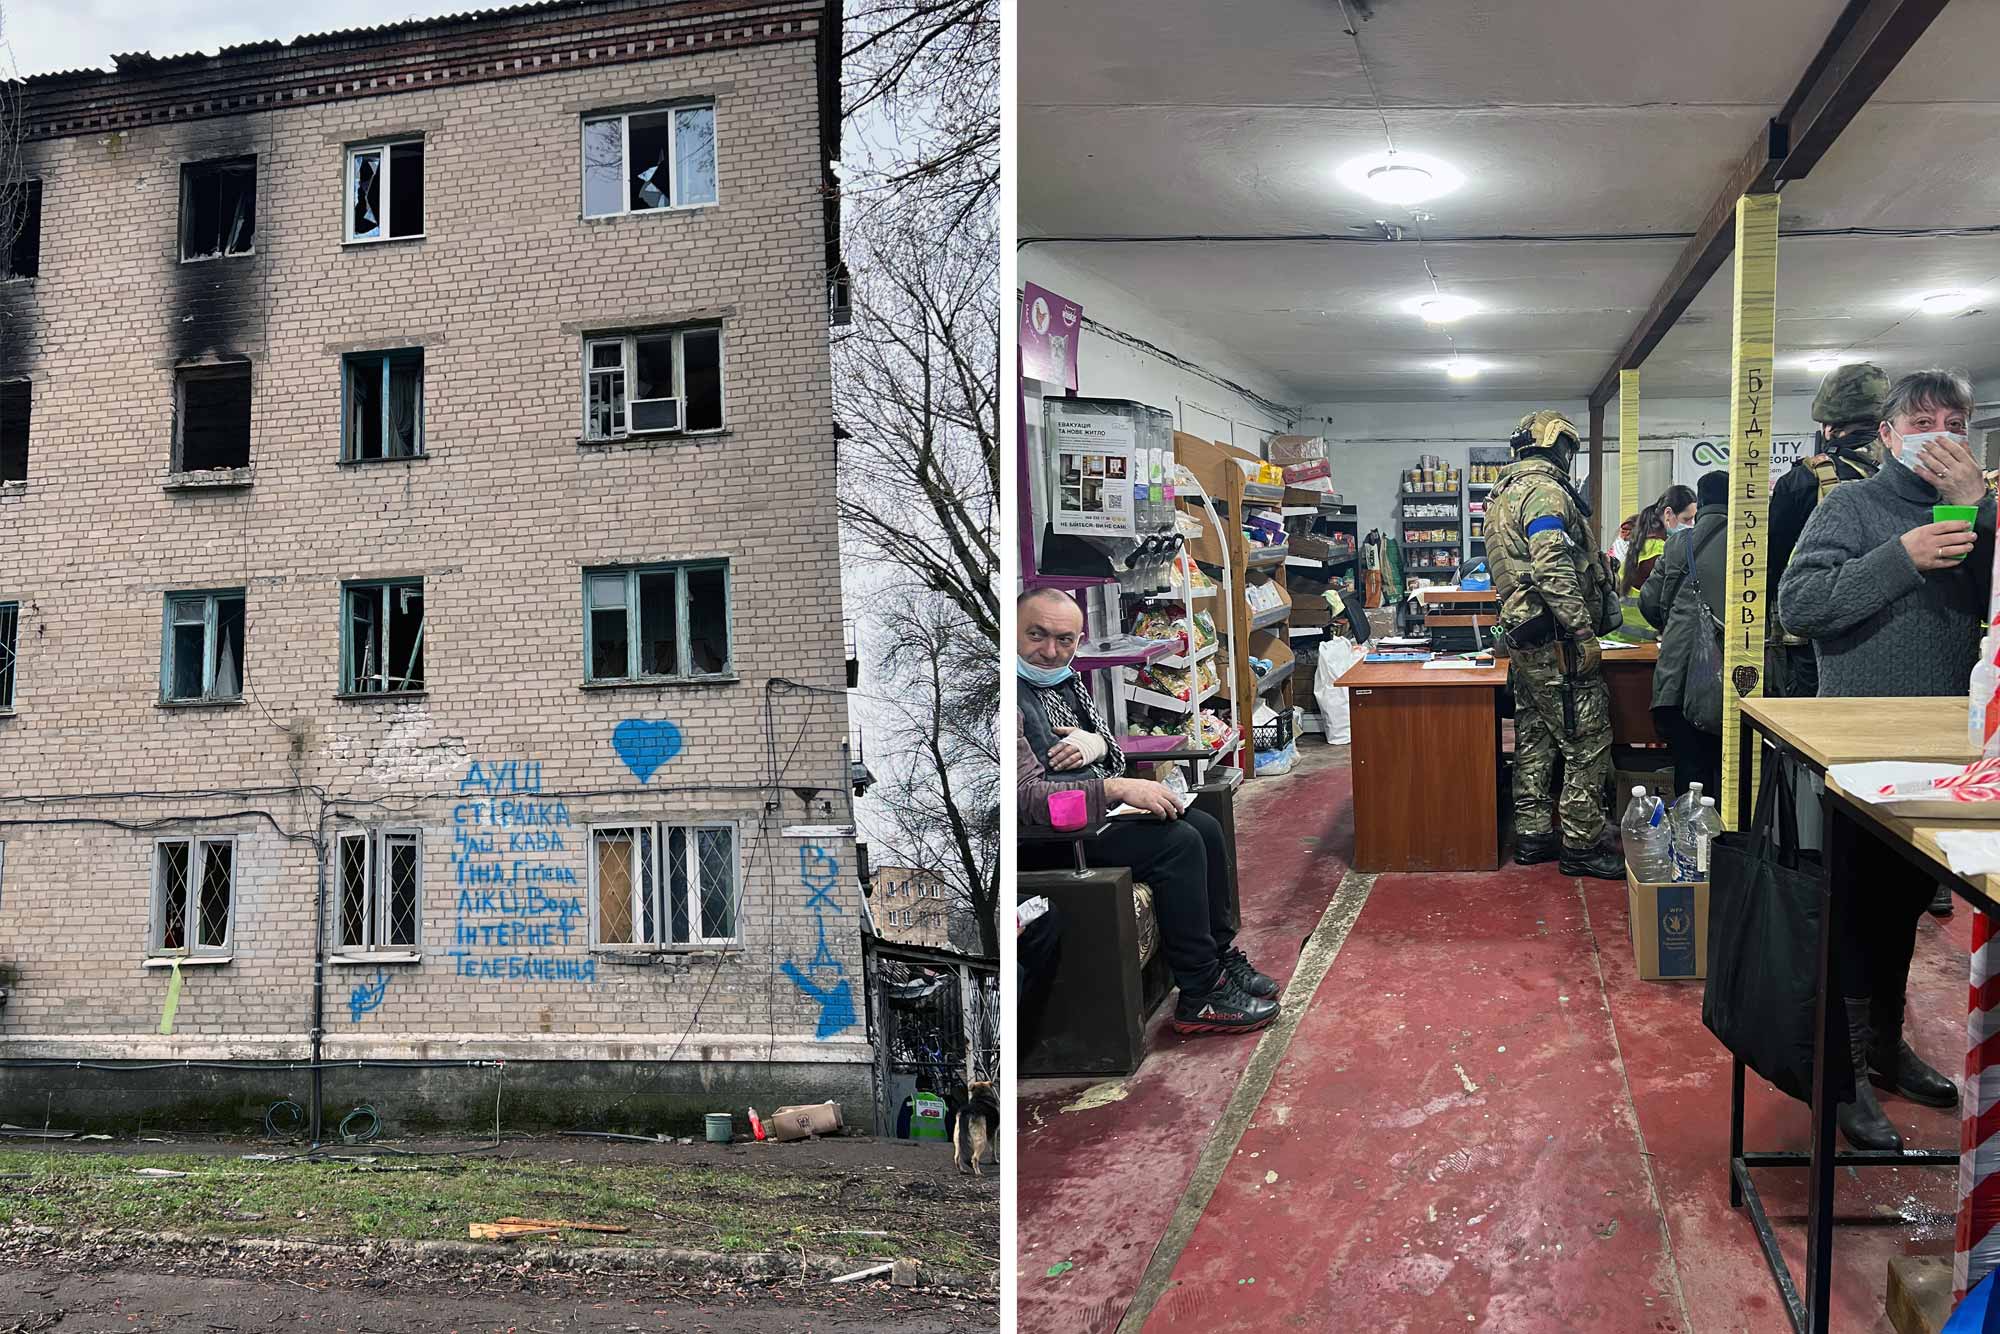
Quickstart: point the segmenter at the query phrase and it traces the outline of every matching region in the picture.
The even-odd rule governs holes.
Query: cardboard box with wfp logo
[[[1638,973],[1642,980],[1697,980],[1705,978],[1708,928],[1709,882],[1704,881],[1648,882],[1639,880],[1628,865],[1628,900],[1630,931]]]

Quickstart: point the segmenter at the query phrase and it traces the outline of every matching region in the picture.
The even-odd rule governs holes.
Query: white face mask
[[[1935,431],[1905,435],[1897,433],[1896,457],[1907,467],[1913,470],[1933,443],[1946,439],[1965,447],[1969,439],[1963,434],[1946,431]]]

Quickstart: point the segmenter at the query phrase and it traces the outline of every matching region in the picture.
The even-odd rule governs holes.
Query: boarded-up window
[[[596,945],[663,948],[734,943],[736,939],[739,887],[734,825],[646,824],[593,829],[593,940]]]

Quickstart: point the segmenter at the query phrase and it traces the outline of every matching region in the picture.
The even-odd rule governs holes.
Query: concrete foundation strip
[[[1375,876],[1348,870],[1300,954],[1298,964],[1284,991],[1280,1016],[1263,1034],[1237,1086],[1202,1151],[1189,1182],[1163,1236],[1156,1247],[1118,1329],[1118,1334],[1137,1334],[1166,1291],[1181,1256],[1269,1088],[1318,987],[1336,959],[1373,886]]]

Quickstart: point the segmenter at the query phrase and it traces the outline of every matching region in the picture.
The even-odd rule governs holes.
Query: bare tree
[[[887,164],[870,169],[863,185],[888,194],[900,211],[922,210],[936,227],[948,231],[971,217],[993,215],[999,190],[1000,17],[998,0],[850,0],[844,20],[848,39],[843,53],[846,113],[851,123],[879,115],[892,125],[901,148]]]
[[[25,87],[18,77],[7,35],[5,9],[0,6],[0,276],[8,270],[8,252],[26,224],[26,184],[22,158],[22,145],[25,134]]]

